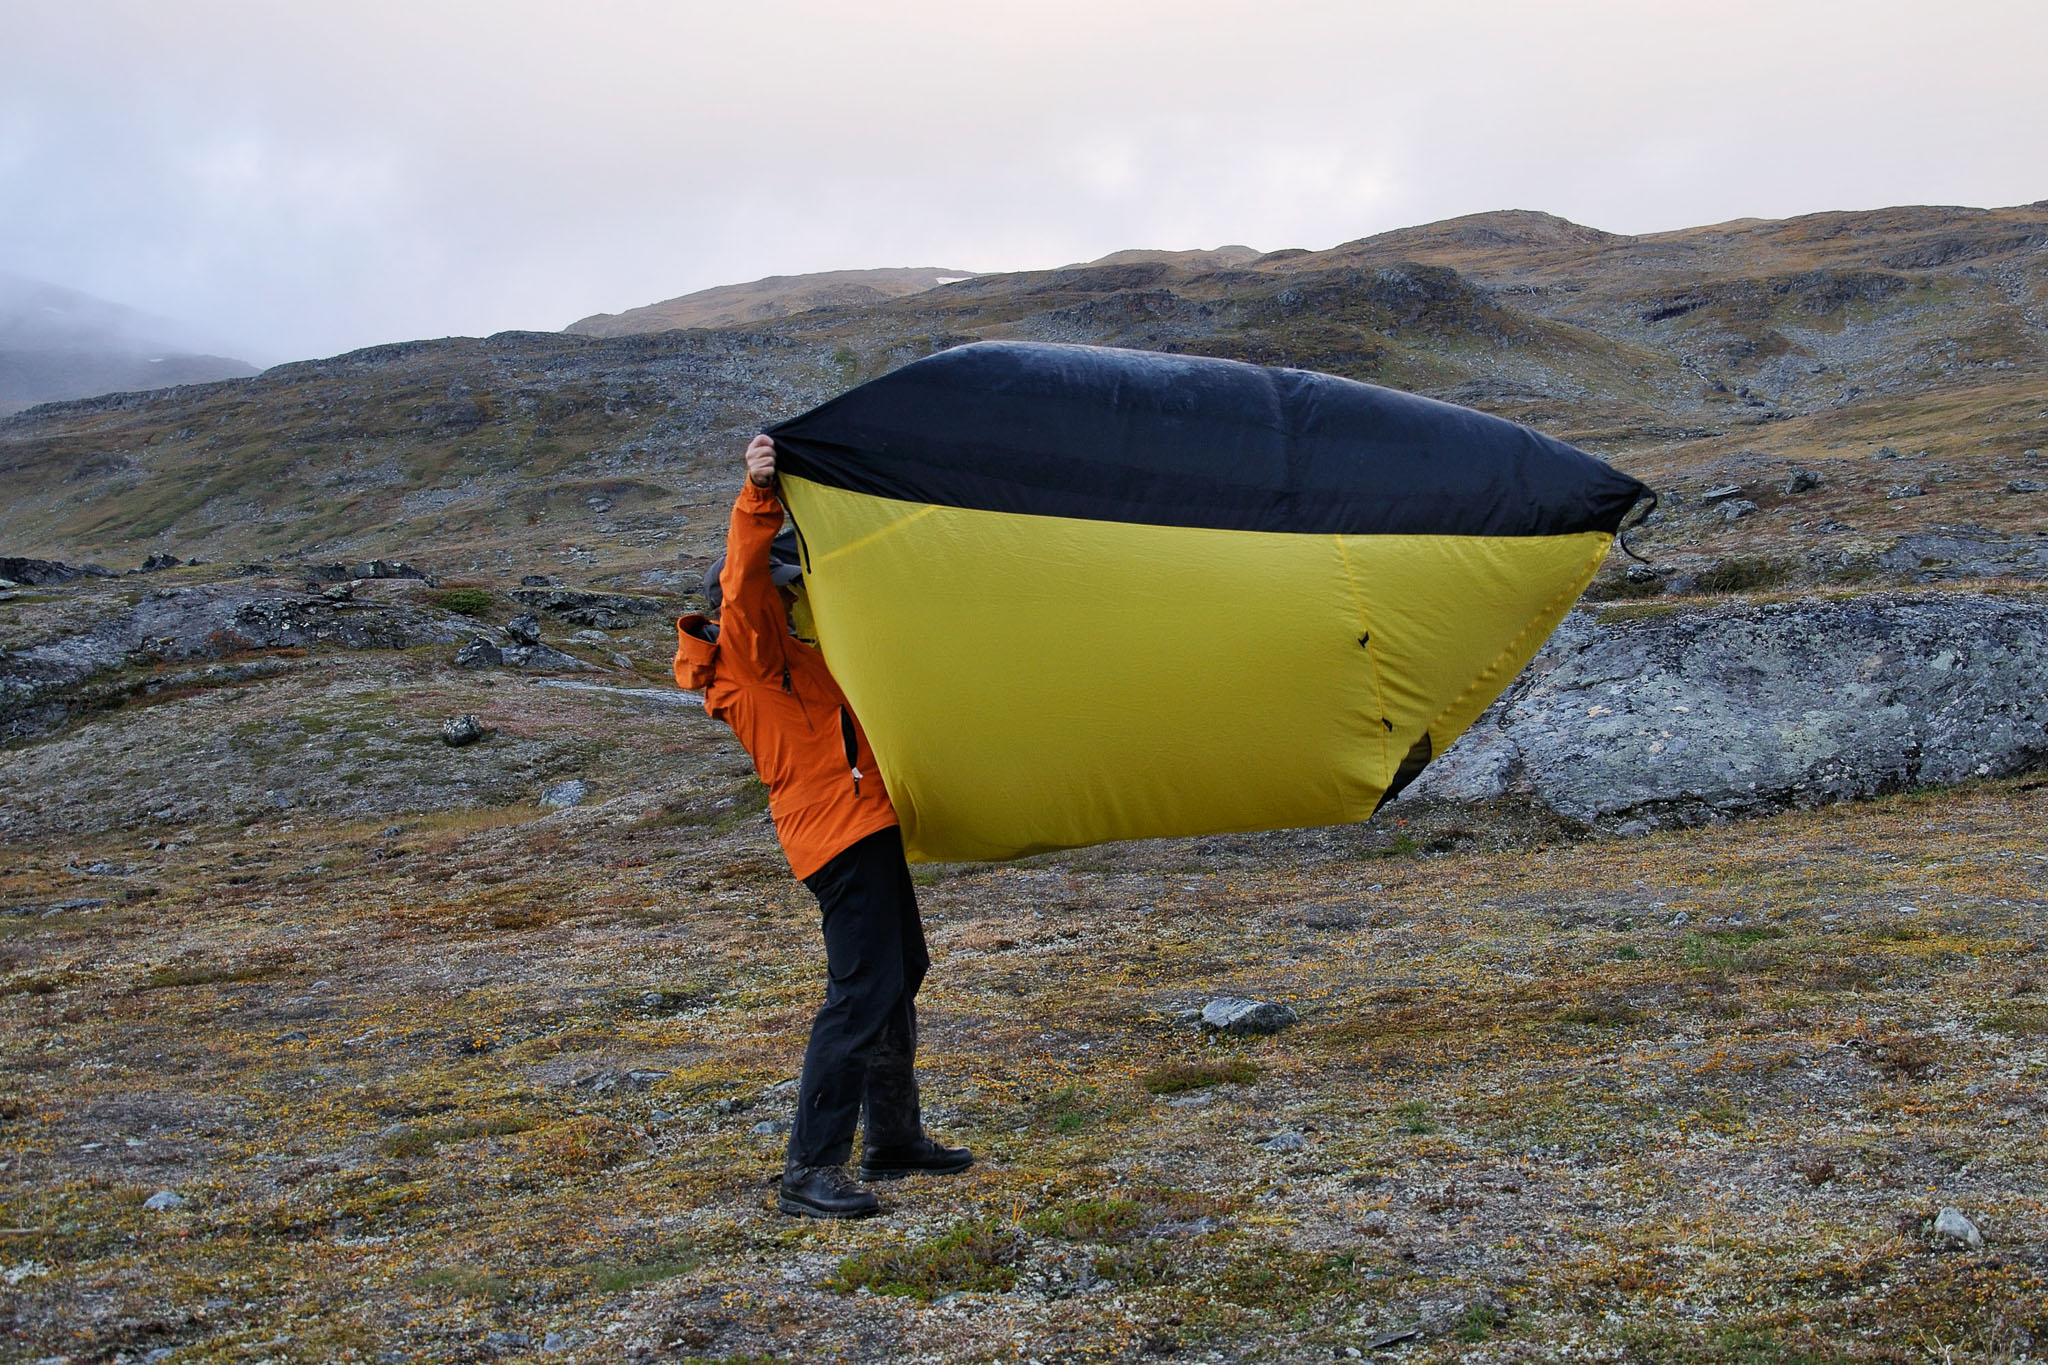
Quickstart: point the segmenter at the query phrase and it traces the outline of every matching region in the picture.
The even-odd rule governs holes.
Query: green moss
[[[1250,1084],[1256,1081],[1259,1073],[1255,1064],[1242,1058],[1192,1061],[1177,1060],[1165,1063],[1147,1072],[1140,1080],[1144,1088],[1154,1094],[1172,1094],[1226,1083]]]
[[[460,1298],[481,1299],[492,1302],[504,1302],[512,1296],[513,1286],[511,1280],[474,1267],[445,1267],[422,1272],[414,1277],[414,1284],[421,1289],[439,1290]]]
[[[1429,1105],[1420,1099],[1407,1101],[1397,1106],[1394,1111],[1401,1129],[1411,1134],[1424,1135],[1438,1132],[1439,1126],[1432,1117]]]
[[[1984,1020],[1982,1026],[1986,1031],[2012,1035],[2037,1035],[2048,1034],[2048,1004],[2013,1002],[1996,1007]]]
[[[1135,1230],[1143,1217],[1143,1208],[1136,1200],[1117,1198],[1078,1200],[1036,1211],[1023,1220],[1025,1229],[1037,1235],[1072,1241],[1114,1241]]]
[[[225,964],[199,964],[184,966],[166,966],[155,969],[135,988],[140,991],[260,980],[277,975],[282,969],[275,964],[245,964],[237,966]]]
[[[646,1254],[629,1259],[593,1262],[578,1268],[596,1290],[606,1293],[617,1293],[685,1274],[694,1269],[706,1259],[704,1253],[686,1240],[678,1238],[659,1243]]]
[[[378,1150],[393,1157],[406,1157],[430,1154],[441,1145],[471,1140],[479,1137],[511,1135],[528,1131],[538,1126],[543,1120],[523,1115],[498,1115],[463,1119],[448,1123],[406,1128],[385,1134],[377,1144]]]
[[[965,1223],[936,1238],[919,1243],[878,1249],[845,1258],[828,1286],[846,1293],[864,1287],[877,1294],[913,1297],[927,1302],[947,1292],[1001,1292],[1015,1286],[1015,1265],[1025,1242],[1019,1230],[984,1219]]]

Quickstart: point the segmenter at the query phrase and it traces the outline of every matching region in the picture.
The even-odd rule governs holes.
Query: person
[[[779,1209],[795,1216],[862,1217],[878,1211],[880,1201],[847,1170],[855,1130],[865,1109],[861,1181],[965,1170],[974,1161],[970,1150],[943,1146],[924,1132],[915,1072],[916,1026],[914,999],[930,963],[896,816],[864,733],[818,649],[793,633],[790,615],[802,569],[773,553],[785,514],[776,490],[776,449],[770,437],[757,435],[745,450],[747,478],[732,512],[726,553],[707,575],[706,590],[718,619],[693,614],[678,620],[677,682],[703,694],[707,714],[731,726],[767,787],[774,825],[792,871],[819,900],[828,973],[825,999],[811,1027],[778,1197]]]

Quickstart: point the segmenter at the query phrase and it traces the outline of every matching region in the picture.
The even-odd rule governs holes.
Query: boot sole
[[[961,1163],[936,1166],[872,1167],[863,1164],[860,1168],[860,1180],[870,1183],[877,1181],[900,1179],[911,1175],[924,1174],[940,1175],[958,1173],[968,1169],[975,1163],[971,1156]]]
[[[785,1195],[778,1195],[778,1211],[790,1216],[832,1219],[857,1219],[873,1216],[880,1211],[878,1205],[838,1210],[830,1210],[802,1202]]]

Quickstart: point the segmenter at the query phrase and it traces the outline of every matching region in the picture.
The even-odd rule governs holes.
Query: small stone
[[[303,1030],[293,1030],[279,1036],[276,1041],[280,1043],[303,1042],[309,1040],[309,1034]]]
[[[1225,1033],[1237,1036],[1276,1033],[1298,1022],[1299,1015],[1287,1005],[1250,999],[1223,997],[1210,1000],[1203,1006],[1200,1019],[1204,1031]]]
[[[484,1335],[483,1344],[490,1349],[503,1351],[510,1350],[526,1350],[530,1345],[530,1338],[526,1332],[512,1330],[495,1330]]]
[[[542,793],[539,804],[545,809],[556,810],[577,806],[585,800],[588,794],[588,786],[580,780],[572,779],[547,786]]]
[[[789,1122],[782,1120],[763,1120],[753,1125],[750,1131],[755,1135],[768,1136],[781,1135],[791,1130]]]
[[[1258,1144],[1264,1150],[1277,1153],[1293,1152],[1304,1150],[1308,1144],[1304,1134],[1292,1131],[1283,1131]]]
[[[525,613],[515,617],[505,625],[504,630],[507,636],[518,643],[530,646],[540,643],[540,627],[537,617],[530,613]]]
[[[675,1116],[667,1110],[660,1108],[656,1108],[649,1112],[647,1120],[650,1125],[659,1125],[674,1121]]]
[[[2015,494],[2020,494],[2048,492],[2048,482],[2026,478],[2018,478],[2009,482],[2006,486],[2007,492]]]
[[[466,714],[446,720],[441,731],[441,738],[449,747],[462,747],[482,741],[491,731],[482,725],[475,714]]]
[[[154,1211],[170,1211],[185,1207],[189,1201],[174,1191],[166,1189],[158,1191],[144,1201],[143,1208]]]
[[[1691,921],[1688,912],[1680,911],[1673,915],[1667,922],[1670,927],[1683,927]]]
[[[1783,492],[1787,495],[1802,493],[1820,487],[1823,481],[1819,474],[1812,470],[1796,466],[1789,474],[1783,486]]]
[[[502,666],[504,661],[502,652],[496,644],[484,637],[476,637],[459,649],[454,659],[455,666],[470,669]]]
[[[1935,1221],[1933,1230],[1936,1235],[1967,1246],[1971,1249],[1981,1249],[1985,1242],[1978,1227],[1958,1209],[1953,1207],[1943,1207]]]
[[[354,581],[333,585],[323,590],[322,596],[325,600],[338,603],[352,600],[356,585]]]
[[[543,1352],[557,1353],[573,1349],[583,1341],[583,1333],[572,1331],[551,1331],[546,1334],[540,1348]]]
[[[1887,500],[1903,500],[1923,496],[1925,491],[1922,485],[1914,483],[1909,483],[1891,488],[1886,495]]]
[[[1709,488],[1701,494],[1702,501],[1711,503],[1738,496],[1743,490],[1742,485],[1726,484]]]
[[[1735,499],[1721,504],[1721,511],[1724,521],[1733,522],[1752,514],[1760,510],[1755,502],[1745,499]]]
[[[549,576],[538,574],[529,574],[522,577],[521,585],[527,587],[546,587],[553,586],[553,581]]]
[[[1875,453],[1874,458],[1887,459],[1900,459],[1900,453],[1896,447],[1887,445],[1879,448]]]

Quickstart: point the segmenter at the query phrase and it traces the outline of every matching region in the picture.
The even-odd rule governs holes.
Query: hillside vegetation
[[[1906,533],[1961,526],[1975,545],[2048,534],[2048,396],[2048,205],[1998,210],[1911,208],[1736,224],[1623,238],[1536,213],[1494,213],[1396,232],[1317,252],[1149,254],[1055,271],[981,276],[891,300],[809,311],[752,326],[606,338],[529,334],[399,344],[271,370],[256,379],[40,408],[0,424],[0,468],[11,493],[0,513],[0,551],[119,564],[152,551],[213,557],[383,554],[479,572],[539,558],[627,581],[715,551],[734,453],[753,430],[934,349],[986,337],[1146,347],[1314,368],[1431,394],[1530,423],[1601,454],[1667,493],[1667,507],[1644,541],[1683,571],[1768,551],[1804,574],[1872,571]],[[1733,484],[1756,511],[1737,517],[1700,495]]]

